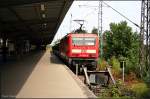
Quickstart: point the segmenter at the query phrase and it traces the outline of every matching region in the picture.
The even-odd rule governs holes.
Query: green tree
[[[130,50],[128,52],[127,58],[128,58],[127,62],[127,66],[129,70],[127,70],[127,72],[132,71],[138,70],[137,69],[139,57],[139,40],[140,38],[138,33],[136,32],[132,34],[132,40],[130,41],[132,41]]]
[[[91,32],[91,33],[96,34],[98,34],[98,29],[94,27]]]
[[[103,35],[103,36],[105,39],[106,40],[103,39],[105,44],[104,45],[103,49],[104,47],[104,55],[105,59],[110,59],[113,55],[113,42],[112,41],[113,37],[112,32],[111,32],[107,30],[106,30]]]
[[[119,59],[120,56],[126,57],[127,61],[126,63],[127,67],[126,72],[133,71],[137,70],[138,60],[139,56],[138,52],[139,54],[139,34],[136,32],[132,32],[132,28],[128,26],[126,21],[123,21],[119,23],[111,23],[110,26],[110,30],[105,31],[104,33],[105,39],[106,37],[105,43],[106,43],[104,47],[105,47],[106,51],[104,53],[105,58],[107,59],[111,59],[112,56],[114,56]],[[138,74],[138,70],[136,73]]]
[[[117,24],[115,23],[111,23],[110,26],[110,31],[106,31],[107,35],[106,39],[107,41],[106,40],[108,47],[108,49],[112,49],[114,51],[111,51],[111,55],[112,54],[118,57],[121,55],[122,56],[127,57],[128,52],[131,48],[132,42],[132,33],[133,35],[132,30],[132,28],[128,26],[127,27],[127,22],[125,21],[123,21]]]

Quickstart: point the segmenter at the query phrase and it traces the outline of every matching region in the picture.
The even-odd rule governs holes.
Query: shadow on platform
[[[26,55],[26,57],[24,57],[18,61],[12,63],[8,63],[4,64],[3,65],[1,69],[2,73],[1,71],[1,88],[2,96],[5,97],[15,97],[24,85],[30,75],[34,69],[36,65],[43,55],[44,55],[45,51],[39,51],[37,52],[33,52],[29,55]]]
[[[56,64],[63,64],[62,60],[54,54],[51,52],[50,51],[51,56],[50,54],[50,62]]]

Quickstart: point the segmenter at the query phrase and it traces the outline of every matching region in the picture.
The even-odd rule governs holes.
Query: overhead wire
[[[105,5],[113,10],[123,17],[136,26],[140,29],[142,28],[137,24],[131,20],[123,14],[108,4],[106,2],[102,1],[102,3],[106,4]],[[89,12],[91,13],[86,14],[85,18],[90,14],[97,10],[96,8],[94,10],[94,11]],[[87,6],[88,8],[88,5],[84,5],[82,6]],[[97,7],[95,6],[91,6],[93,7]],[[81,6],[80,4],[79,7]]]
[[[142,28],[137,24],[135,23],[127,17],[112,7],[103,1],[104,4],[106,5],[119,14],[123,17],[125,18],[133,24],[139,28]]]

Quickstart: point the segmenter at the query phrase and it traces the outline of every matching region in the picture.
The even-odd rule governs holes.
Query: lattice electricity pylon
[[[149,61],[148,59],[149,66],[148,64],[149,68],[150,71],[150,0],[148,3],[148,41],[149,39],[148,44],[148,52],[149,58],[148,56]]]
[[[102,1],[104,0],[99,0],[99,4],[98,8],[99,6],[98,17],[98,36],[100,40],[100,47],[99,45],[100,49],[100,56],[102,60],[103,56],[103,33],[102,35],[103,29],[103,25],[102,27],[103,23],[103,18],[102,20],[103,16],[102,13],[103,15],[103,8],[102,10],[103,6],[103,5]]]
[[[147,20],[147,23],[146,26],[147,24],[146,28],[147,26],[146,31],[146,69],[147,71],[150,70],[150,0],[147,0],[147,18],[146,16]]]
[[[142,0],[141,9],[141,22],[140,37],[140,45],[139,60],[139,64],[141,76],[142,76],[142,75],[144,72],[149,70],[150,69],[149,64],[150,66],[150,1],[148,0]]]

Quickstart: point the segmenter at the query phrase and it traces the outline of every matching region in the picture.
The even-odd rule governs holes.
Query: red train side
[[[99,43],[98,36],[95,34],[90,34],[88,33],[84,34],[70,33],[67,35],[62,39],[61,40],[59,46],[59,53],[61,57],[62,58],[71,66],[75,66],[77,63],[79,66],[83,65],[88,67],[89,68],[96,69],[97,65],[97,61],[99,54]]]

